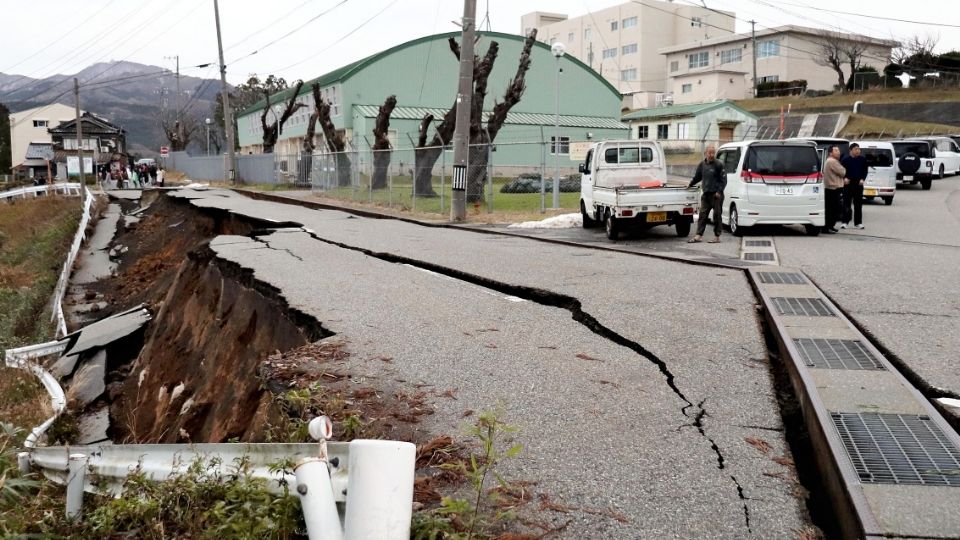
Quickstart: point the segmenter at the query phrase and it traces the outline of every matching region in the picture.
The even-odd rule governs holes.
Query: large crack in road
[[[319,242],[366,255],[389,263],[405,265],[435,273],[545,306],[563,309],[570,312],[572,319],[606,340],[633,351],[658,369],[670,389],[684,404],[680,409],[681,415],[691,420],[701,437],[707,442],[716,456],[718,470],[725,470],[725,457],[715,440],[707,434],[703,421],[708,414],[704,406],[706,399],[696,403],[692,402],[678,386],[674,375],[665,361],[639,343],[624,336],[601,323],[596,317],[583,310],[581,301],[575,297],[538,288],[516,285],[494,280],[459,270],[395,254],[376,251],[323,238],[309,228],[301,226],[300,230]],[[747,530],[751,533],[749,508],[746,502],[749,498],[745,494],[741,485],[734,475],[730,475],[739,499],[743,501],[744,521]],[[286,252],[301,260],[286,249],[272,247],[269,242],[260,237],[284,230],[271,230],[252,231],[250,237],[272,249]],[[697,411],[691,415],[691,409]]]

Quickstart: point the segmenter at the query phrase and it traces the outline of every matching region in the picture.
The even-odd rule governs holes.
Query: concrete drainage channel
[[[935,408],[854,324],[800,270],[781,267],[772,237],[748,237],[741,245],[739,258],[711,263],[701,259],[685,261],[670,256],[664,259],[706,266],[744,269],[761,304],[770,356],[781,360],[781,391],[794,394],[803,424],[791,423],[784,412],[787,429],[809,432],[809,447],[804,444],[805,432],[790,442],[795,456],[801,456],[809,448],[811,471],[797,460],[801,481],[811,492],[811,511],[818,526],[841,537],[910,537],[947,538],[960,537],[960,488],[960,442],[960,438]],[[389,254],[367,252],[373,256],[413,265],[469,281],[472,277]],[[531,298],[532,291],[502,290],[495,283],[482,285],[558,307],[572,307],[559,298]],[[254,198],[289,204],[300,203],[285,197],[257,194]],[[338,208],[342,211],[382,219],[395,218]],[[538,241],[569,245],[574,243],[534,237]],[[461,228],[476,233],[505,234],[501,232]],[[452,225],[419,223],[424,226],[460,228]],[[581,247],[604,250],[609,248],[593,245]]]

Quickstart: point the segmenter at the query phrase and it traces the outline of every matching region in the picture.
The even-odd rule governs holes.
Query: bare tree
[[[161,126],[173,152],[186,150],[192,139],[200,124],[196,117],[188,114],[184,114],[179,121],[174,121],[172,125],[161,119]]]
[[[814,42],[816,49],[810,53],[816,64],[832,68],[836,72],[838,79],[838,83],[837,87],[842,90],[846,88],[846,83],[843,71],[843,66],[847,59],[843,45],[837,38],[828,32],[823,32]]]
[[[318,83],[314,83],[313,90],[317,119],[323,131],[328,150],[335,154],[338,186],[350,186],[352,174],[350,160],[346,153],[346,143],[343,130],[337,130],[331,119],[330,113],[331,109],[330,103],[321,97]]]
[[[302,141],[302,149],[299,173],[299,178],[302,184],[309,181],[312,170],[313,153],[315,149],[315,139],[316,127],[319,116],[318,110],[315,108],[308,120],[305,136]],[[323,100],[320,96],[318,84],[312,84],[312,90],[315,103]]]
[[[843,43],[843,53],[850,68],[850,73],[846,85],[847,91],[853,91],[855,86],[855,75],[860,68],[863,56],[867,49],[867,44],[857,41],[848,41]]]
[[[934,36],[928,34],[923,36],[915,35],[901,41],[900,46],[895,49],[892,54],[892,61],[897,64],[902,65],[919,64],[923,62],[932,60],[934,55],[934,50],[938,44],[940,39],[940,35]]]
[[[261,120],[263,135],[263,153],[272,153],[279,136],[282,132],[283,126],[296,111],[306,105],[296,101],[300,90],[304,81],[297,81],[295,88],[289,98],[285,108],[278,119],[275,117],[273,122],[267,124],[267,114],[272,111],[270,103],[270,92],[264,89],[264,94],[266,101],[265,106],[261,115]]]
[[[387,187],[387,174],[391,159],[391,144],[388,137],[390,116],[397,103],[395,94],[386,98],[384,104],[380,107],[373,131],[375,139],[373,147],[374,154],[373,159],[374,171],[371,185],[372,189],[382,189]]]

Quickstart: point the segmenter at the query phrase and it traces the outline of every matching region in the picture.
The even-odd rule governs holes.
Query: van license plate
[[[866,196],[877,196],[879,192],[875,189],[867,188],[868,189],[864,189],[863,195]]]
[[[649,223],[659,222],[663,222],[667,221],[667,212],[651,212],[646,214],[646,221]]]
[[[775,187],[775,195],[793,195],[796,193],[794,187]]]

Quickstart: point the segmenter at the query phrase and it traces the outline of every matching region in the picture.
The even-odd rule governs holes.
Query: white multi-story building
[[[672,93],[672,102],[678,104],[710,102],[723,99],[743,99],[753,96],[753,42],[751,33],[743,33],[693,41],[660,49],[669,80],[667,90]],[[817,62],[819,43],[824,40],[840,43],[854,43],[864,49],[860,65],[873,67],[880,72],[890,60],[891,50],[899,44],[895,41],[872,38],[868,36],[831,32],[817,29],[789,25],[756,31],[756,74],[758,83],[773,82],[806,81],[806,90],[830,90],[839,83],[837,72]],[[849,65],[843,65],[844,77],[849,77]]]
[[[52,138],[48,130],[65,122],[76,118],[76,112],[74,107],[56,103],[9,114],[11,141],[11,156],[13,169],[23,165],[27,162],[26,154],[30,143],[52,143]],[[28,165],[45,166],[45,163],[33,163],[33,159]],[[4,175],[9,171],[3,171]]]
[[[615,86],[625,97],[624,106],[632,109],[654,106],[657,95],[669,90],[667,71],[660,51],[663,47],[734,34],[734,13],[716,11],[694,6],[654,0],[645,0],[645,3],[631,2],[571,18],[564,14],[535,12],[521,16],[521,27],[524,35],[534,28],[538,29],[538,40],[547,43],[560,42],[565,45],[566,53],[574,56],[598,72]]]

